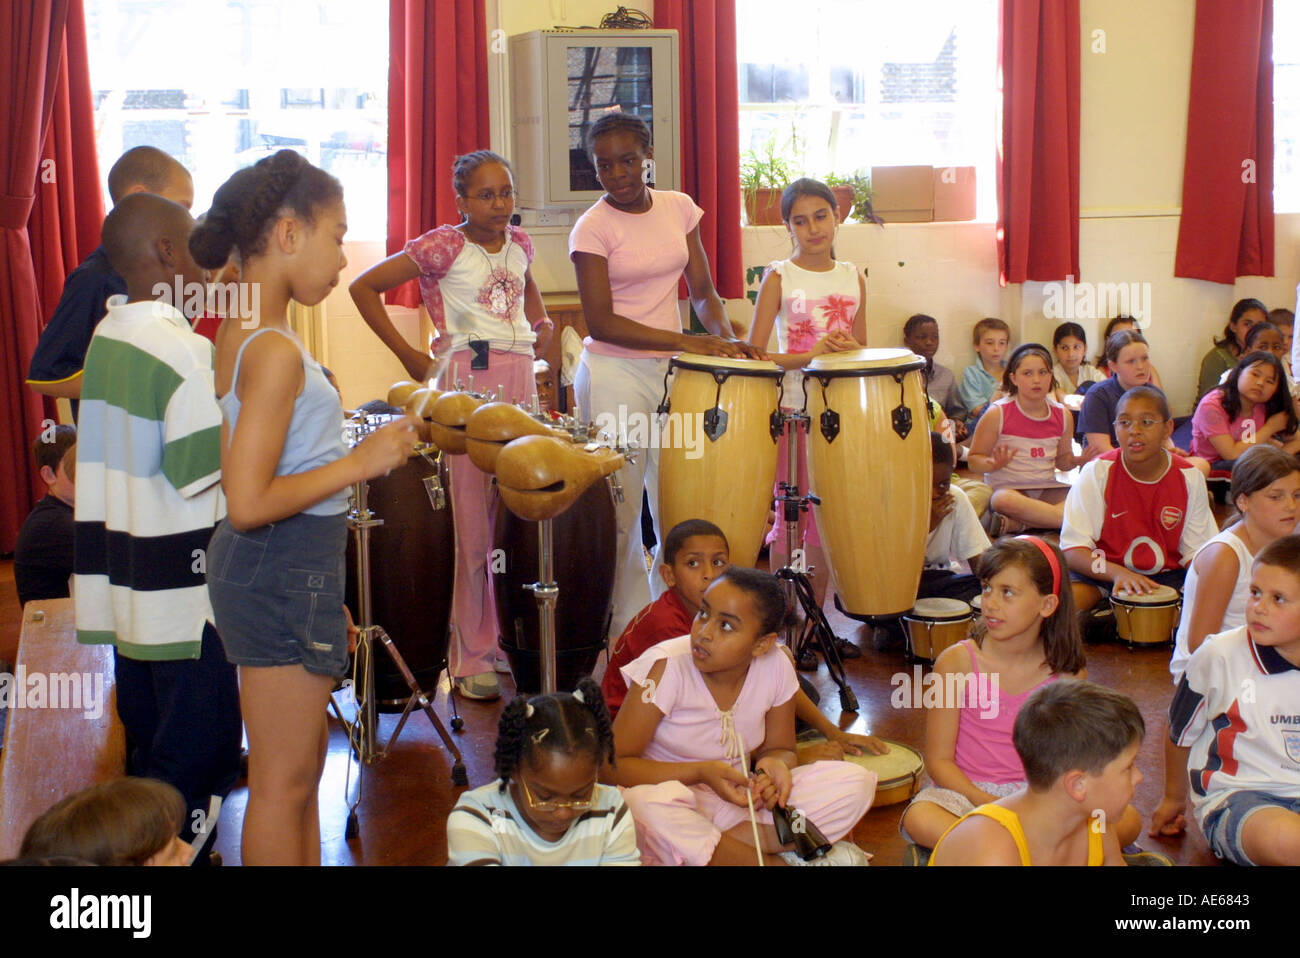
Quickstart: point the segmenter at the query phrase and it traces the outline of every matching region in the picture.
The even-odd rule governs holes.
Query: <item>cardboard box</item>
[[[936,171],[930,166],[892,166],[888,167],[871,167],[872,204],[874,211],[886,222],[928,222],[934,219],[934,208]]]
[[[933,168],[933,220],[938,221],[973,221],[976,216],[976,190],[975,167],[966,167]]]

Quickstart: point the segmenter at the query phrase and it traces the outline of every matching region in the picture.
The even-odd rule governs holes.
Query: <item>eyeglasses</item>
[[[585,811],[591,809],[593,802],[591,798],[585,800],[557,802],[555,801],[539,802],[534,799],[525,780],[520,776],[518,780],[524,792],[525,797],[530,808],[535,811],[555,811],[563,809],[571,809],[577,811]]]
[[[1114,426],[1118,429],[1131,430],[1129,429],[1139,428],[1143,431],[1149,431],[1159,426],[1163,425],[1163,421],[1150,418],[1135,420],[1121,418],[1114,421]]]
[[[498,197],[503,201],[511,201],[516,195],[513,189],[507,188],[498,193],[490,191],[483,191],[469,196],[469,198],[483,203],[493,203]]]

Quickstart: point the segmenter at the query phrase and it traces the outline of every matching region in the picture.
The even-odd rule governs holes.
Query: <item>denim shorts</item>
[[[1247,857],[1242,846],[1242,831],[1251,814],[1266,808],[1279,807],[1300,815],[1300,799],[1288,798],[1257,790],[1242,790],[1233,792],[1203,819],[1202,828],[1211,849],[1217,856],[1235,864],[1247,866],[1255,864]]]
[[[216,622],[228,661],[238,666],[267,667],[301,664],[308,672],[338,678],[346,674],[349,659],[344,609],[346,526],[346,515],[322,516],[301,514],[241,533],[223,519],[212,536],[207,555],[208,588]]]

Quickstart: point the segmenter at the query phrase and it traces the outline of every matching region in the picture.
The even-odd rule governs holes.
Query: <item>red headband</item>
[[[1059,598],[1061,586],[1061,570],[1056,554],[1050,545],[1038,536],[1028,535],[1019,535],[1017,539],[1030,542],[1040,550],[1046,559],[1052,572],[1053,589],[1051,593]]]

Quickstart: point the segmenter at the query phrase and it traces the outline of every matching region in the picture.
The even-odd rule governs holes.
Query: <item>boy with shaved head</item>
[[[27,382],[36,391],[46,395],[69,398],[75,401],[80,396],[84,358],[94,329],[105,313],[107,298],[127,292],[125,284],[109,263],[105,248],[102,244],[67,277],[62,295],[55,312],[42,333],[32,357]],[[159,195],[189,210],[193,202],[193,181],[188,171],[172,157],[155,147],[142,146],[126,151],[111,168],[108,178],[110,196],[114,204],[131,195],[142,192]]]
[[[235,668],[227,662],[214,626],[206,585],[205,554],[212,531],[226,510],[219,483],[221,414],[214,395],[212,343],[191,331],[188,319],[171,303],[151,299],[156,285],[170,290],[203,280],[187,246],[193,221],[184,207],[145,191],[122,198],[103,224],[103,246],[111,266],[125,282],[126,295],[113,297],[89,344],[82,381],[75,511],[74,599],[78,642],[114,645],[118,711],[128,736],[128,774],[161,779],[180,789],[191,812],[208,808],[211,795],[225,796],[238,777],[241,727]],[[193,842],[203,830],[203,815],[189,814],[181,838]]]

